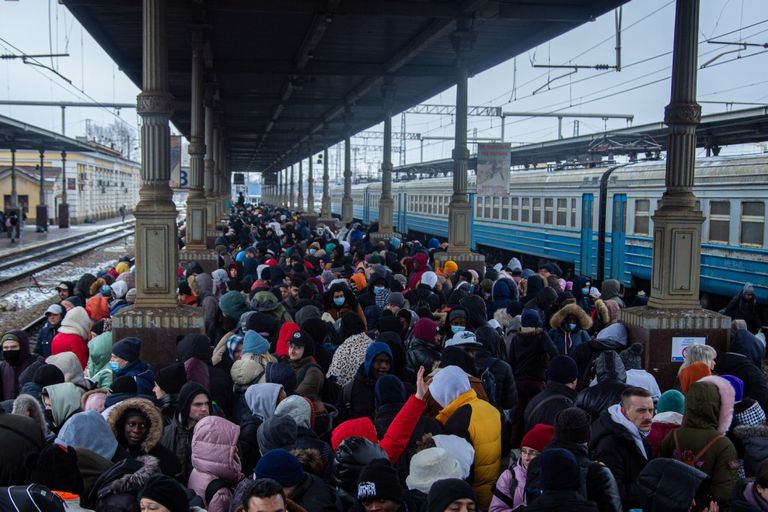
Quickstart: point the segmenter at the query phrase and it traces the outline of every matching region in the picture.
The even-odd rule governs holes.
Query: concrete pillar
[[[700,122],[701,108],[696,101],[697,45],[699,0],[678,0],[675,26],[673,64],[670,102],[665,111],[665,122],[668,126],[666,171],[665,180],[666,189],[653,216],[654,226],[654,239],[650,307],[664,309],[699,308],[701,226],[704,219],[702,213],[696,209],[693,191],[696,141],[696,127]]]
[[[344,164],[344,170],[343,174],[344,180],[344,191],[342,201],[342,222],[345,226],[353,221],[353,201],[351,191],[352,180],[351,157],[351,151],[350,130],[347,126],[345,135]]]
[[[453,192],[449,206],[449,246],[448,251],[452,256],[469,253],[471,242],[471,218],[470,205],[467,190],[467,170],[469,155],[469,151],[467,147],[467,118],[468,84],[467,57],[473,46],[476,34],[470,31],[467,18],[460,18],[457,22],[457,31],[452,35],[451,40],[456,56],[456,88],[455,145],[452,152],[453,164]]]
[[[384,122],[383,153],[381,169],[382,171],[382,191],[379,203],[379,228],[378,232],[386,235],[394,232],[393,223],[394,201],[392,197],[392,172],[393,166],[391,158],[392,124],[392,112],[391,107],[395,92],[395,84],[390,80],[386,80],[382,88],[382,92],[384,107]]]
[[[328,150],[327,146],[323,151],[323,180],[322,199],[320,216],[320,220],[326,223],[333,223],[334,221],[331,210],[331,201],[329,185],[329,173]]]
[[[59,228],[69,228],[70,224],[69,213],[69,206],[67,202],[67,192],[66,169],[66,159],[67,155],[66,151],[61,151],[62,165],[62,200],[58,207],[58,215],[59,223],[58,221]]]
[[[303,180],[303,159],[299,160],[298,169],[298,181],[297,185],[298,187],[297,204],[298,202],[297,211],[304,211]]]
[[[18,210],[19,206],[18,201],[17,176],[15,167],[16,163],[16,150],[13,146],[10,151],[11,151],[11,208]]]
[[[136,336],[142,340],[140,358],[153,365],[156,370],[173,361],[177,336],[203,331],[203,318],[199,308],[177,305],[177,268],[178,260],[176,218],[177,214],[169,184],[170,176],[170,139],[169,120],[174,110],[174,98],[168,91],[168,77],[165,14],[166,0],[143,0],[143,60],[142,91],[138,97],[137,111],[142,117],[141,138],[142,156],[140,200],[135,209],[136,225],[135,245],[137,298],[134,305],[124,308],[113,317],[113,337],[117,340],[127,336]]]
[[[653,260],[651,284],[651,296],[647,307],[626,308],[620,312],[620,321],[628,327],[631,342],[638,342],[645,345],[644,366],[656,379],[662,388],[671,387],[675,382],[682,354],[677,350],[676,338],[695,338],[721,352],[727,350],[730,318],[701,308],[699,300],[701,226],[703,219],[701,212],[696,209],[692,190],[694,182],[695,130],[700,121],[700,107],[696,102],[697,47],[699,0],[677,0],[674,37],[671,100],[665,111],[665,123],[669,126],[666,174],[666,190],[653,217],[654,225]]]
[[[206,153],[205,134],[203,75],[203,43],[202,34],[193,34],[192,55],[191,101],[191,135],[188,150],[190,157],[189,191],[187,202],[186,229],[186,250],[203,251],[207,249],[206,238],[206,219],[207,209],[204,186],[204,157]]]
[[[48,214],[46,203],[44,179],[44,158],[45,150],[40,148],[39,153],[40,157],[39,170],[39,202],[36,211],[36,220],[37,232],[47,232]]]
[[[206,91],[206,99],[204,111],[204,141],[205,145],[204,172],[204,185],[206,204],[206,226],[208,242],[208,247],[213,249],[213,242],[216,236],[215,194],[214,189],[215,158],[214,153],[215,146],[214,139],[214,115],[213,92],[209,87]]]
[[[307,183],[308,187],[307,194],[307,207],[306,209],[307,215],[315,215],[314,204],[314,186],[313,163],[313,147],[310,141],[309,149],[308,170]]]
[[[288,205],[291,210],[296,208],[295,196],[294,185],[294,164],[291,164],[290,169],[289,192],[289,197]]]

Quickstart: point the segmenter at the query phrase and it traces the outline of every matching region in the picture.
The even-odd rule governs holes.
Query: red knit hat
[[[521,447],[528,447],[534,449],[539,452],[543,452],[546,447],[552,440],[554,433],[554,426],[538,423],[527,433],[526,433],[521,442]]]
[[[345,440],[351,437],[361,437],[370,440],[373,444],[378,444],[377,432],[375,426],[369,417],[363,417],[346,421],[337,426],[332,432],[331,441],[332,448],[335,452],[339,445]]]

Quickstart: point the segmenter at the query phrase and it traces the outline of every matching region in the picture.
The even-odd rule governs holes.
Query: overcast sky
[[[621,73],[584,70],[566,77],[563,69],[533,69],[532,63],[614,64],[614,13],[610,13],[533,50],[470,79],[469,102],[473,105],[503,106],[505,111],[554,111],[634,114],[634,125],[661,121],[669,96],[674,0],[632,0],[623,8],[622,69]],[[0,60],[0,99],[135,102],[138,91],[67,10],[55,0],[0,0],[0,54],[20,54],[70,53],[66,59],[39,59],[72,81],[71,85],[51,72],[13,60]],[[699,101],[732,101],[768,103],[768,50],[755,47],[721,56],[698,73]],[[768,0],[701,0],[699,66],[736,46],[709,45],[705,40],[713,38],[762,44],[768,42]],[[557,119],[509,119],[506,128],[506,140],[516,142],[537,142],[557,138]],[[59,108],[0,106],[0,113],[39,126],[61,132],[61,116]],[[97,108],[67,109],[66,132],[69,136],[84,135],[87,118],[105,126],[119,119],[113,113]],[[452,119],[448,116],[407,115],[407,130],[425,135],[453,136]],[[499,137],[500,121],[495,118],[470,118],[470,137],[476,128],[478,137]],[[623,120],[582,119],[580,123],[580,134],[627,126]],[[425,159],[450,157],[452,142],[425,143]],[[134,109],[122,110],[119,117],[135,129],[139,123]],[[428,102],[454,104],[455,93],[451,88]],[[407,162],[419,160],[419,145],[414,140],[408,147]],[[726,105],[702,103],[704,114],[725,111]],[[564,136],[573,135],[573,120],[564,121]],[[373,167],[380,158],[371,150],[367,156]],[[400,119],[396,116],[393,125],[399,130]],[[392,158],[396,165],[400,159],[396,153]],[[362,161],[363,149],[357,155]]]

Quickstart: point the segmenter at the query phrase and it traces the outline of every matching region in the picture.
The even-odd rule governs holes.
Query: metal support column
[[[16,162],[16,148],[11,146],[11,208],[17,210],[19,209],[18,196],[17,181],[16,168],[15,170]]]
[[[39,170],[39,201],[36,210],[36,220],[37,232],[47,232],[48,228],[48,212],[46,204],[44,177],[44,158],[45,150],[40,148],[39,153],[40,157]]]
[[[298,188],[297,201],[297,211],[304,211],[303,178],[303,159],[299,160],[298,167],[298,180],[297,184]]]
[[[67,191],[66,168],[66,159],[67,155],[66,151],[61,151],[62,165],[62,192],[61,196],[62,200],[58,207],[58,222],[59,228],[69,228],[70,224],[69,213],[69,206],[67,202]]]
[[[314,187],[313,164],[313,147],[310,139],[309,148],[308,171],[307,183],[308,187],[307,194],[307,204],[306,213],[311,216],[315,214],[314,203]]]
[[[295,180],[294,171],[294,164],[291,164],[290,169],[289,192],[289,198],[288,205],[291,210],[294,210],[296,207],[296,202],[294,186],[294,178]]]
[[[328,150],[327,146],[323,151],[323,179],[322,200],[321,205],[320,220],[327,223],[333,221],[331,210],[331,200],[329,186],[329,173]]]

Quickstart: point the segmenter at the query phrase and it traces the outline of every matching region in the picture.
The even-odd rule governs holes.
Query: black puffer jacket
[[[592,452],[597,459],[608,466],[616,479],[623,505],[626,509],[641,508],[644,502],[643,493],[637,483],[639,474],[648,462],[646,455],[650,456],[651,450],[643,438],[645,454],[640,451],[631,434],[625,427],[615,422],[611,417],[608,411],[603,411],[597,421],[592,424],[591,443]]]
[[[332,488],[329,486],[318,477],[309,473],[306,473],[303,481],[296,486],[290,496],[291,500],[308,512],[336,512],[336,500]]]
[[[548,425],[554,425],[557,414],[568,407],[572,407],[577,395],[576,391],[561,383],[553,381],[548,381],[544,390],[531,399],[527,405],[524,412],[524,419],[525,433],[531,429],[538,423],[542,423]]]
[[[353,437],[345,440],[337,448],[334,459],[334,468],[332,480],[336,488],[337,500],[337,510],[348,511],[352,509],[357,502],[356,497],[356,488],[361,471],[374,459],[388,458],[383,449],[369,440],[359,437]]]
[[[376,380],[365,374],[365,369],[364,364],[361,364],[354,376],[353,380],[346,385],[341,394],[338,405],[340,418],[345,420],[354,418],[365,417],[373,418],[375,411],[375,388]],[[346,388],[350,387],[351,391]]]
[[[763,461],[768,460],[768,426],[764,425],[751,426],[743,425],[738,426],[733,429],[734,436],[743,443],[744,449],[744,454],[743,456],[745,473],[748,478],[756,475],[760,465]]]
[[[741,379],[744,383],[744,396],[752,398],[758,402],[764,411],[768,411],[768,382],[765,375],[759,366],[743,354],[732,352],[726,352],[717,354],[716,361],[716,368],[718,373],[722,375],[733,375]]]
[[[475,361],[478,374],[481,378],[483,374],[487,369],[494,375],[496,383],[496,391],[495,395],[496,401],[495,406],[500,409],[512,409],[516,406],[518,398],[515,379],[510,365],[506,362],[492,355],[484,348],[478,348],[475,357]]]
[[[508,361],[512,367],[514,375],[517,380],[531,380],[545,382],[545,374],[548,360],[558,355],[557,348],[544,330],[537,327],[524,327],[512,334],[509,341],[510,352]]]
[[[486,350],[495,357],[501,358],[506,360],[507,357],[505,353],[506,347],[500,333],[488,324],[486,305],[483,299],[476,295],[471,295],[461,300],[460,304],[468,313],[467,319],[468,329],[473,331],[477,337],[479,342],[483,344]]]
[[[596,370],[597,384],[581,391],[577,396],[575,405],[581,408],[589,413],[594,423],[603,411],[610,406],[619,402],[623,391],[629,387],[626,383],[626,373],[624,365],[616,351],[607,351],[601,353],[596,360]]]
[[[411,343],[406,353],[406,360],[408,371],[417,372],[422,365],[427,373],[431,372],[435,362],[440,361],[441,353],[436,347],[422,340],[414,338]]]
[[[600,512],[595,503],[587,500],[580,495],[578,491],[573,491],[561,490],[559,491],[547,491],[525,510],[529,512]]]
[[[589,459],[587,445],[564,441],[554,438],[547,448],[560,448],[568,450],[576,457],[580,472],[580,485],[579,492],[581,496],[596,503],[600,512],[619,512],[623,510],[616,481],[608,468],[604,465]],[[539,497],[542,491],[541,480],[541,471],[539,458],[535,458],[529,465],[527,476],[526,489],[527,502],[529,506]]]

